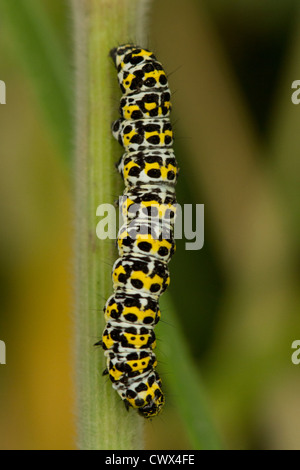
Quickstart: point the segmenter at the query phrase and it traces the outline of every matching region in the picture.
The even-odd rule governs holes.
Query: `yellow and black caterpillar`
[[[119,82],[123,95],[120,102],[120,118],[112,124],[113,135],[126,150],[116,166],[126,184],[121,206],[124,222],[118,233],[118,248],[120,258],[115,262],[112,273],[114,293],[107,301],[104,309],[106,324],[101,343],[107,359],[107,368],[104,373],[109,375],[115,389],[124,401],[127,408],[134,407],[144,418],[152,418],[160,412],[165,401],[161,386],[161,380],[156,370],[157,360],[153,351],[156,344],[154,327],[160,319],[159,298],[169,285],[168,263],[175,250],[174,233],[174,223],[176,206],[175,185],[177,180],[178,168],[172,147],[173,141],[173,134],[169,116],[171,110],[170,93],[167,78],[162,66],[152,52],[133,45],[127,44],[113,49],[110,54],[117,69]]]

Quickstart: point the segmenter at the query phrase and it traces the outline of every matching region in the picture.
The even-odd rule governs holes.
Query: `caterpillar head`
[[[110,55],[114,63],[117,68],[121,65],[121,67],[132,66],[136,65],[141,62],[148,58],[155,59],[155,57],[153,53],[147,50],[135,45],[131,44],[125,44],[112,49],[110,52]]]
[[[119,85],[124,95],[134,94],[151,90],[151,91],[164,89],[165,91],[169,91],[167,78],[162,66],[156,59],[153,53],[137,46],[125,45],[111,50],[110,54],[117,69]]]

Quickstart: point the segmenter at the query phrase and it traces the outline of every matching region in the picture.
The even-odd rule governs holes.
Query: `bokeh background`
[[[149,12],[150,24],[148,42],[166,68],[173,93],[173,120],[176,136],[176,153],[181,170],[177,189],[179,203],[205,203],[205,246],[198,252],[184,250],[184,241],[178,241],[176,255],[171,263],[172,281],[170,290],[182,328],[205,388],[213,419],[226,449],[300,449],[300,367],[291,363],[292,341],[300,339],[299,250],[300,206],[299,190],[300,168],[300,108],[291,103],[291,83],[300,78],[300,12],[297,0],[245,0],[238,2],[231,0],[154,0]],[[34,75],[22,53],[22,10],[16,5],[14,17],[7,13],[4,0],[0,0],[0,77],[7,85],[7,105],[0,105],[0,308],[0,338],[7,346],[7,365],[0,365],[0,449],[75,449],[73,369],[73,275],[72,254],[74,214],[72,155],[72,115],[59,116],[67,130],[64,142],[60,141],[49,124],[49,103],[60,96],[50,86],[41,97],[36,91],[35,78],[47,57],[34,57]],[[53,29],[64,61],[65,83],[71,103],[74,99],[71,18],[68,2],[61,0],[27,0],[46,11],[48,23],[40,26]],[[152,449],[190,449],[191,445],[170,394],[164,415],[146,426],[146,446]]]

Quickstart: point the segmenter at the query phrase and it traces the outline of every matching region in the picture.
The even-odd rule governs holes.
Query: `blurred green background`
[[[291,363],[292,341],[300,339],[299,252],[300,205],[299,191],[300,109],[291,102],[291,83],[300,78],[300,12],[296,0],[245,0],[238,2],[231,0],[155,0],[149,12],[150,24],[147,47],[153,49],[168,73],[173,96],[173,120],[176,139],[175,150],[181,171],[177,191],[179,203],[205,203],[205,245],[201,251],[185,251],[184,240],[177,242],[177,251],[171,263],[171,283],[170,290],[183,331],[205,386],[213,417],[225,449],[300,449],[300,367]],[[0,106],[1,155],[0,160],[0,307],[0,338],[7,346],[7,365],[0,366],[0,449],[75,449],[73,370],[73,339],[72,308],[74,207],[72,157],[73,146],[71,105],[74,101],[72,26],[68,2],[58,0],[19,0],[14,12],[6,6],[8,0],[0,0],[0,79],[6,82],[8,104]],[[174,404],[174,397],[167,392],[168,403],[162,416],[146,425],[146,446],[152,449],[187,449],[191,447]],[[57,42],[42,58],[35,43],[32,69],[22,47],[33,38],[25,29],[20,6],[24,3],[45,10],[48,24],[39,25],[45,30],[54,29]],[[65,80],[41,91],[36,88],[36,78],[43,73],[43,64],[54,58],[56,68],[63,62]],[[55,111],[55,100],[65,100],[66,115],[57,116],[66,130],[61,140],[50,124],[49,116]]]

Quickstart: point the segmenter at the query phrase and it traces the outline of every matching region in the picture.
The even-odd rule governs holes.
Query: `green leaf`
[[[300,117],[300,106],[292,102],[292,94],[296,92],[299,87],[292,88],[293,82],[300,79],[300,10],[299,8],[295,18],[295,24],[292,38],[285,62],[285,66],[277,90],[277,94],[271,120],[268,152],[272,156],[271,163],[271,170],[275,177],[280,193],[284,198],[285,202],[285,206],[290,209],[284,212],[289,224],[289,233],[297,251],[299,243],[300,225],[300,201],[299,197],[300,175],[300,161],[299,157],[300,147],[299,133]]]
[[[178,408],[186,427],[186,430],[194,449],[213,450],[221,449],[221,443],[213,421],[204,385],[202,381],[198,370],[194,363],[190,353],[189,348],[178,321],[178,315],[168,292],[161,297],[160,306],[162,313],[162,320],[158,327],[158,338],[164,338],[159,344],[159,355],[162,361],[159,367],[164,373],[164,380],[171,395]]]
[[[50,128],[53,132],[58,145],[64,158],[70,160],[71,153],[72,111],[72,74],[70,68],[70,60],[65,55],[55,31],[47,15],[47,11],[40,0],[0,0],[0,12],[3,25],[8,29],[10,41],[17,58],[24,66],[29,76],[34,91]]]

